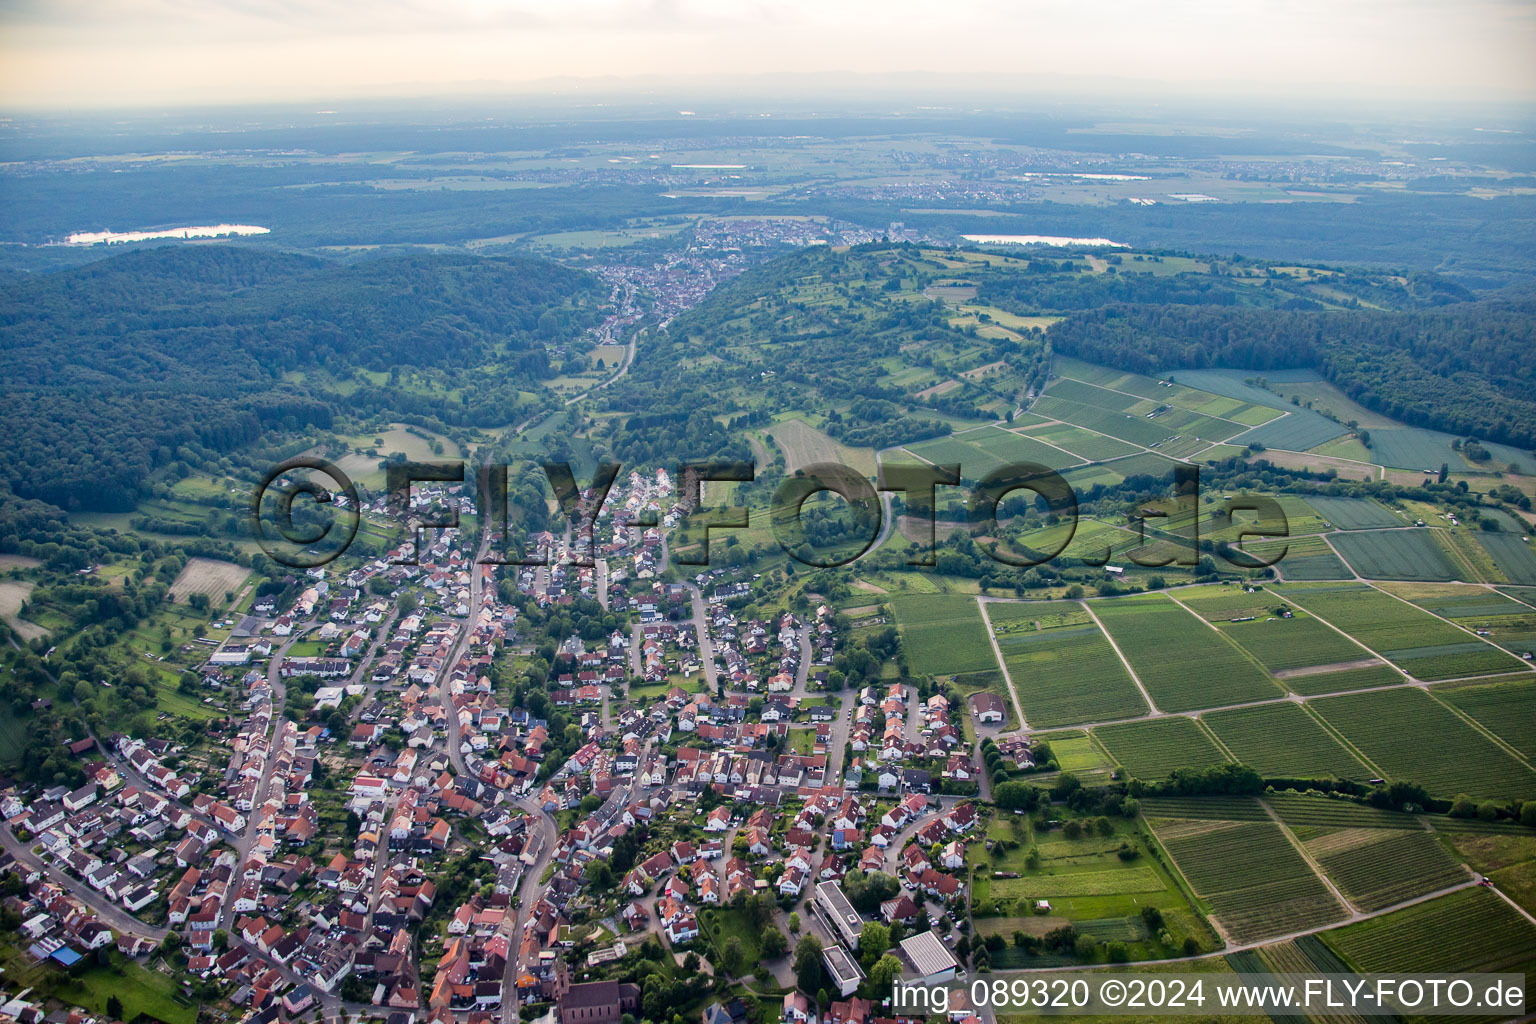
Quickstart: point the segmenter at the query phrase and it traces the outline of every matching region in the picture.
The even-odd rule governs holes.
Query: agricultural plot
[[[1468,880],[1468,872],[1450,857],[1430,833],[1422,829],[1394,830],[1375,828],[1340,828],[1309,839],[1303,845],[1349,901],[1364,910],[1377,910]]]
[[[1428,972],[1526,970],[1536,954],[1536,927],[1494,893],[1480,887],[1469,887],[1440,898],[1324,933],[1323,940],[1362,973],[1424,973]]]
[[[214,605],[223,604],[226,593],[236,592],[250,573],[251,569],[229,562],[198,557],[193,557],[188,560],[172,584],[169,593],[177,602],[184,602],[191,594],[198,593],[206,595]]]
[[[1335,534],[1331,538],[1332,544],[1355,572],[1368,579],[1388,579],[1422,581],[1450,581],[1460,578],[1461,574],[1436,539],[1434,529],[1398,529]]]
[[[999,649],[1029,724],[1036,727],[1140,716],[1149,711],[1128,673],[1098,627],[1090,621],[1080,624],[1056,626],[1025,633],[1009,633],[998,636]],[[989,615],[1001,606],[991,605]]]
[[[1321,537],[1303,537],[1284,541],[1244,542],[1242,549],[1265,561],[1280,559],[1273,565],[1285,579],[1311,581],[1350,579],[1352,575],[1346,565]]]
[[[1144,721],[1103,726],[1093,730],[1093,735],[1131,776],[1149,781],[1166,778],[1176,768],[1205,768],[1229,760],[1193,719],[1180,716],[1172,716]]]
[[[892,597],[890,601],[903,637],[910,669],[916,675],[945,675],[998,670],[986,633],[979,607],[974,598],[965,595],[927,594]]]
[[[1383,588],[1434,614],[1447,618],[1517,655],[1536,651],[1536,609],[1501,593],[1479,586],[1386,584]]]
[[[1267,777],[1310,778],[1330,777],[1363,780],[1375,774],[1328,732],[1300,705],[1288,702],[1206,713],[1201,719],[1237,760],[1254,768]]]
[[[1522,585],[1536,585],[1536,551],[1516,533],[1492,532],[1482,532],[1477,535],[1477,541],[1488,554],[1511,583]]]
[[[1342,799],[1290,791],[1278,791],[1264,795],[1263,800],[1293,830],[1314,829],[1369,828],[1400,830],[1422,829],[1422,824],[1415,815],[1397,811],[1388,811]]]
[[[1162,820],[1153,823],[1154,832],[1196,893],[1210,906],[1213,915],[1233,941],[1242,943],[1320,926],[1347,916],[1345,910],[1286,837],[1280,826],[1272,821],[1230,822]]]
[[[1082,460],[1031,436],[1000,428],[989,427],[980,430],[968,432],[960,437],[970,445],[1008,463],[1032,462],[1058,470],[1081,464]]]
[[[1104,409],[1047,393],[1038,400],[1032,408],[1035,412],[1145,447],[1160,443],[1178,430],[1169,430],[1151,420],[1121,412]]]
[[[1271,820],[1258,800],[1254,797],[1238,796],[1153,797],[1142,798],[1142,814],[1149,819],[1164,818],[1174,818],[1191,820],[1250,821],[1262,822]]]
[[[1312,411],[1293,407],[1285,410],[1285,415],[1230,438],[1231,443],[1239,445],[1260,444],[1267,448],[1302,452],[1348,433],[1347,428]]]
[[[795,469],[814,464],[831,462],[851,468],[866,476],[874,476],[875,462],[872,450],[865,448],[852,448],[844,445],[802,419],[792,418],[775,422],[768,430],[772,435],[775,443],[784,454],[787,471],[792,473]]]
[[[1274,586],[1274,591],[1345,631],[1359,642],[1419,679],[1433,680],[1514,671],[1524,666],[1522,662],[1496,647],[1405,602],[1359,583],[1327,587]]]
[[[999,899],[1036,898],[1059,898],[1093,896],[1110,896],[1162,892],[1166,886],[1153,867],[1138,866],[1123,870],[1079,871],[1053,875],[1031,875],[1017,879],[993,879],[991,885],[992,896]]]
[[[1379,529],[1406,525],[1403,519],[1389,509],[1374,500],[1357,498],[1325,496],[1309,496],[1306,501],[1322,518],[1337,528],[1347,530]]]
[[[1063,449],[1083,459],[1095,461],[1133,454],[1139,450],[1135,445],[1066,423],[1053,423],[1048,425],[1026,429],[1023,433]]]
[[[1415,428],[1379,429],[1370,430],[1372,461],[1388,467],[1416,471],[1437,472],[1440,465],[1445,462],[1454,470],[1464,469],[1468,465],[1450,445],[1452,436],[1433,431]]]
[[[1390,779],[1415,781],[1437,796],[1448,797],[1464,792],[1478,798],[1530,798],[1536,795],[1536,773],[1420,688],[1397,688],[1371,692],[1318,698],[1309,705]]]
[[[1095,603],[1094,609],[1160,710],[1171,711],[1191,710],[1280,696],[1279,687],[1219,632],[1201,625],[1197,618],[1164,596],[1111,599]]]
[[[1514,682],[1492,683],[1462,688],[1437,690],[1437,696],[1469,716],[1528,759],[1536,759],[1536,680],[1522,680]]]
[[[1009,461],[960,440],[963,435],[954,435],[909,446],[906,450],[919,458],[938,465],[959,465],[962,479],[973,482],[979,481]]]
[[[1361,662],[1380,663],[1368,651],[1314,617],[1296,608],[1290,618],[1268,615],[1248,621],[1217,622],[1218,628],[1227,636],[1257,658],[1267,669],[1279,673],[1293,673],[1335,665],[1357,665]]]

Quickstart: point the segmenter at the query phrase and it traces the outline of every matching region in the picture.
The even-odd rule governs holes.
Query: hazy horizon
[[[532,4],[453,0],[430,9],[414,0],[385,0],[362,11],[332,0],[300,0],[269,8],[231,0],[187,8],[171,0],[110,0],[106,2],[15,0],[0,18],[0,106],[12,110],[105,110],[161,106],[303,103],[400,97],[581,95],[654,82],[659,97],[729,79],[758,81],[777,75],[788,90],[799,76],[831,75],[856,94],[863,78],[935,75],[941,98],[995,90],[1006,100],[1047,102],[1086,93],[1101,98],[1200,98],[1212,103],[1259,101],[1268,104],[1529,104],[1536,98],[1536,7],[1516,0],[1482,0],[1467,4],[1363,0],[1344,6],[1311,0],[1285,5],[1184,0],[1155,5],[1122,0],[1085,7],[1053,2],[1022,4],[977,0],[938,8],[909,2],[755,3],[728,8],[682,0],[575,0],[554,12]]]

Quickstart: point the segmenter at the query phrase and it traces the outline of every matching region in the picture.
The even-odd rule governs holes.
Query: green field
[[[1321,537],[1302,537],[1297,539],[1281,541],[1247,541],[1241,546],[1243,550],[1264,561],[1280,560],[1274,566],[1287,580],[1343,580],[1351,578],[1350,570]]]
[[[1364,693],[1318,698],[1309,705],[1389,778],[1417,782],[1436,796],[1450,797],[1460,793],[1496,799],[1536,797],[1536,773],[1421,689],[1397,688]]]
[[[1033,728],[1139,716],[1149,711],[1138,690],[1099,628],[1083,614],[1081,623],[1049,625],[1041,619],[1043,628],[1020,631],[1012,629],[1008,617],[1016,608],[1031,617],[1042,614],[1036,605],[1010,605],[995,603],[988,605],[988,614],[999,632],[998,645],[1028,722]]]
[[[1186,821],[1165,819],[1154,823],[1154,832],[1198,896],[1203,899],[1234,942],[1246,942],[1320,926],[1345,917],[1345,910],[1286,837],[1280,826],[1272,821]]]
[[[1307,850],[1350,901],[1363,910],[1377,910],[1468,880],[1468,872],[1451,858],[1430,833],[1422,829],[1396,830],[1373,828],[1339,828],[1308,839],[1305,844]]]
[[[1404,812],[1383,810],[1348,800],[1292,791],[1279,791],[1265,795],[1264,802],[1277,813],[1286,824],[1294,829],[1311,828],[1379,828],[1401,830],[1420,829],[1422,825],[1418,817]]]
[[[1478,886],[1469,888],[1383,916],[1326,932],[1323,939],[1362,973],[1411,973],[1509,970],[1531,972],[1536,955],[1536,928],[1494,893]]]
[[[975,597],[949,594],[922,594],[891,597],[890,601],[901,632],[910,670],[916,675],[949,675],[998,669]]]
[[[1512,682],[1491,683],[1461,688],[1436,690],[1438,696],[1475,720],[1529,760],[1536,759],[1536,680],[1520,680]]]
[[[1221,631],[1271,671],[1281,672],[1376,659],[1371,653],[1327,625],[1301,611],[1294,611],[1291,618],[1267,617],[1249,622],[1230,622],[1219,624]]]
[[[1417,678],[1431,680],[1513,671],[1524,667],[1522,662],[1496,647],[1405,602],[1362,584],[1347,584],[1336,586],[1279,586],[1274,591],[1333,624]]]
[[[1267,777],[1308,778],[1331,777],[1364,780],[1374,774],[1297,703],[1284,702],[1208,713],[1201,719],[1237,760],[1254,768]]]
[[[1327,496],[1308,496],[1305,501],[1324,519],[1338,529],[1353,530],[1387,528],[1407,525],[1404,519],[1376,501],[1367,499]]]
[[[1052,423],[1045,426],[1027,428],[1023,433],[1063,449],[1083,459],[1095,461],[1133,454],[1139,450],[1135,445],[1067,423]]]
[[[1174,769],[1182,767],[1203,768],[1229,760],[1193,719],[1180,716],[1170,716],[1141,722],[1123,723],[1095,728],[1092,734],[1126,770],[1131,776],[1145,780],[1157,780],[1167,777]]]
[[[1425,528],[1333,534],[1331,541],[1342,557],[1359,575],[1368,579],[1383,579],[1429,581],[1449,581],[1461,578],[1461,574],[1436,538],[1436,531]]]
[[[1486,550],[1511,583],[1523,585],[1536,585],[1536,550],[1518,534],[1497,532],[1480,532],[1477,536],[1478,543]]]
[[[1167,711],[1191,710],[1280,696],[1278,685],[1217,631],[1202,625],[1197,617],[1164,596],[1152,596],[1095,601],[1093,607],[1159,709]]]

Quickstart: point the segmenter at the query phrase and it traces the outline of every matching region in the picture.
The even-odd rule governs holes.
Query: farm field
[[[1422,824],[1417,816],[1403,812],[1384,810],[1347,800],[1290,791],[1278,791],[1264,795],[1263,800],[1293,830],[1340,828],[1376,828],[1400,830],[1422,829]]]
[[[1317,619],[1297,610],[1288,618],[1275,617],[1245,622],[1218,623],[1218,629],[1274,672],[1294,672],[1332,665],[1349,665],[1357,667],[1360,662],[1381,663],[1371,653]]]
[[[1323,519],[1331,523],[1335,528],[1346,530],[1374,529],[1408,525],[1401,517],[1376,501],[1365,499],[1317,495],[1308,497],[1306,501]]]
[[[1515,671],[1524,667],[1522,662],[1494,646],[1407,603],[1363,584],[1343,584],[1336,586],[1274,586],[1269,589],[1340,628],[1361,643],[1417,678],[1430,680]]]
[[[1164,596],[1108,599],[1094,603],[1093,608],[1160,710],[1169,711],[1191,710],[1280,696],[1282,690],[1218,631],[1201,626],[1197,617]]]
[[[1386,583],[1382,588],[1434,614],[1450,619],[1516,655],[1536,650],[1536,609],[1496,591],[1480,586],[1404,584]]]
[[[1017,692],[1028,723],[1035,728],[1142,715],[1149,710],[1124,667],[1097,626],[1083,614],[1081,623],[1056,625],[1024,632],[1000,632],[997,638],[1007,672]],[[998,630],[998,610],[1004,608],[1025,608],[1029,606],[989,604],[988,615]]]
[[[1067,423],[1050,423],[1043,426],[1028,427],[1019,432],[1063,449],[1083,459],[1097,461],[1133,454],[1139,450],[1135,445]]]
[[[1430,901],[1324,933],[1324,941],[1361,972],[1422,973],[1440,971],[1497,971],[1507,969],[1529,972],[1536,955],[1536,928],[1495,894],[1483,888],[1473,886]]]
[[[1151,822],[1154,832],[1193,889],[1208,905],[1233,942],[1247,942],[1323,925],[1344,918],[1345,910],[1273,821],[1233,822],[1163,819]]]
[[[1363,693],[1318,698],[1309,705],[1390,779],[1409,780],[1422,785],[1434,795],[1448,798],[1463,792],[1478,798],[1508,799],[1536,797],[1536,774],[1423,690],[1412,688],[1400,688]]]
[[[1421,581],[1452,581],[1462,576],[1436,538],[1435,531],[1425,528],[1406,528],[1392,530],[1339,533],[1331,536],[1330,541],[1351,568],[1366,579],[1387,579]]]
[[[16,580],[0,580],[0,616],[22,640],[30,640],[48,635],[48,631],[45,627],[21,618],[19,613],[35,586],[32,581]]]
[[[1345,427],[1312,411],[1293,407],[1285,410],[1285,415],[1231,438],[1232,444],[1243,445],[1258,443],[1268,448],[1302,452],[1344,435],[1348,431]]]
[[[1375,774],[1330,734],[1300,705],[1288,701],[1274,704],[1206,713],[1201,719],[1237,760],[1254,768],[1267,777],[1315,778],[1330,777],[1364,780]]]
[[[784,455],[787,473],[812,464],[830,462],[849,467],[866,476],[873,476],[875,472],[875,460],[873,450],[866,448],[851,448],[832,438],[803,419],[796,417],[776,421],[766,429]]]
[[[1171,716],[1140,722],[1123,723],[1099,727],[1092,731],[1094,736],[1131,776],[1149,781],[1166,778],[1176,767],[1203,768],[1230,760],[1192,718]]]
[[[1516,533],[1494,532],[1485,532],[1477,534],[1477,542],[1484,548],[1511,583],[1522,585],[1536,585],[1536,551]]]
[[[1285,579],[1309,581],[1344,580],[1352,577],[1349,569],[1322,537],[1303,537],[1285,541],[1246,541],[1241,548],[1257,558],[1268,561],[1279,558],[1274,567]]]
[[[890,601],[905,643],[910,669],[915,675],[954,675],[972,672],[997,671],[997,666],[985,630],[979,606],[972,596],[948,594],[893,596]]]
[[[233,563],[198,557],[188,559],[172,585],[169,592],[178,602],[184,602],[191,594],[200,593],[207,596],[214,607],[224,604],[226,593],[237,592],[251,570]]]
[[[1378,910],[1467,880],[1469,876],[1465,869],[1450,857],[1430,833],[1422,829],[1394,830],[1375,828],[1339,828],[1308,838],[1303,844],[1348,900],[1363,910]]]
[[[1443,688],[1436,690],[1437,696],[1472,718],[1528,759],[1536,758],[1536,680],[1519,680],[1448,689]]]

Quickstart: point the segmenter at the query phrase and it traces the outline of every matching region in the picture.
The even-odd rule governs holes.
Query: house
[[[1005,720],[1006,716],[1005,706],[1002,698],[996,694],[986,691],[978,691],[970,696],[969,700],[972,714],[976,721],[981,724],[1000,724]]]
[[[559,1024],[615,1024],[624,1013],[635,1013],[639,1010],[640,990],[636,985],[608,980],[573,984],[559,997],[557,1009]]]
[[[809,998],[803,993],[797,990],[784,994],[782,1008],[782,1021],[786,1024],[816,1024],[817,1018],[811,1007]]]

